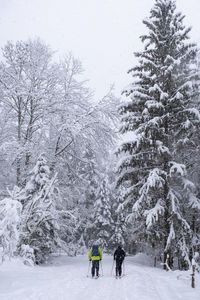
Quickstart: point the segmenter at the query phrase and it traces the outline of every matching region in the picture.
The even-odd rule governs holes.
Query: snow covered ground
[[[88,261],[87,256],[70,257],[62,256],[53,258],[48,265],[44,266],[29,267],[25,266],[18,260],[11,262],[6,262],[0,266],[0,300],[89,300],[162,300],[200,300],[200,275],[197,274],[195,290],[191,288],[191,279],[190,272],[184,272],[176,271],[168,272],[150,266],[143,256],[127,257],[125,264],[125,276],[121,279],[116,280],[111,274],[112,264],[112,256],[104,256],[103,263],[103,276],[96,280],[87,277],[88,265]]]

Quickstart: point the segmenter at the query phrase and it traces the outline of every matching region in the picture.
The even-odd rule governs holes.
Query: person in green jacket
[[[93,278],[95,275],[95,271],[96,269],[96,277],[99,277],[99,261],[102,260],[102,252],[100,248],[97,244],[94,244],[91,248],[88,255],[89,260],[92,261],[92,266],[91,270],[92,276]]]

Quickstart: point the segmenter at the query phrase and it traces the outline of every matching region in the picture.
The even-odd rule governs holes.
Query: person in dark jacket
[[[118,278],[118,276],[121,277],[122,271],[122,264],[126,255],[124,250],[123,250],[121,246],[117,246],[119,247],[115,250],[114,255],[114,259],[116,262],[116,278]]]

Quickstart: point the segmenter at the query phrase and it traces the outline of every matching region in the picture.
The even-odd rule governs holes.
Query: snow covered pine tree
[[[50,179],[50,171],[45,158],[43,154],[39,157],[35,166],[32,171],[32,175],[30,179],[25,186],[23,199],[22,224],[23,230],[22,234],[21,245],[28,245],[34,249],[35,261],[36,263],[40,263],[44,262],[47,257],[55,248],[59,244],[58,231],[59,227],[58,222],[58,213],[56,209],[56,201],[55,184],[56,176]]]
[[[98,243],[101,248],[106,249],[108,248],[108,242],[111,236],[112,224],[111,207],[110,203],[108,187],[108,180],[104,179],[101,184],[98,191],[97,198],[94,204],[94,211],[93,224],[90,229],[91,230],[92,228],[92,240],[94,241],[98,239]]]
[[[116,249],[116,247],[120,245],[123,247],[125,246],[125,238],[127,229],[125,223],[125,213],[126,213],[123,208],[122,209],[120,205],[121,203],[121,199],[120,195],[115,195],[117,196],[114,203],[113,202],[112,213],[112,217],[113,221],[112,228],[112,234],[109,241],[109,249]]]
[[[124,141],[119,149],[120,158],[118,171],[119,171],[118,185],[126,186],[126,192],[124,196],[124,205],[132,205],[132,211],[128,217],[129,221],[133,221],[139,239],[147,242],[151,247],[159,249],[160,254],[164,253],[164,262],[168,255],[178,257],[181,269],[190,265],[190,253],[193,249],[192,240],[193,232],[191,224],[187,214],[189,207],[199,207],[199,202],[195,194],[195,188],[188,175],[187,168],[183,160],[183,154],[192,144],[197,142],[193,139],[193,134],[199,129],[200,115],[195,102],[195,98],[198,93],[198,77],[196,69],[195,60],[197,53],[196,44],[186,43],[191,28],[186,28],[183,24],[184,15],[177,13],[175,2],[171,0],[156,0],[149,17],[142,22],[148,27],[148,34],[141,36],[141,40],[145,43],[144,51],[135,54],[139,59],[138,65],[129,71],[136,79],[129,89],[124,92],[129,97],[129,101],[124,103],[120,108],[122,119],[121,133],[126,135]]]

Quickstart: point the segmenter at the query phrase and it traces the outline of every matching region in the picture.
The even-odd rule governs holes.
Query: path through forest
[[[45,266],[37,266],[33,268],[22,265],[20,261],[5,263],[0,267],[0,299],[5,300],[89,300],[161,300],[199,300],[200,290],[200,279],[198,274],[197,283],[197,288],[191,289],[191,277],[189,272],[182,272],[178,271],[168,272],[147,265],[145,260],[140,256],[126,258],[125,267],[125,271],[126,275],[121,279],[115,279],[111,274],[112,265],[113,261],[111,256],[104,256],[103,263],[103,276],[96,280],[87,277],[88,263],[87,256],[81,256],[73,257],[62,256],[53,258],[49,264]]]

